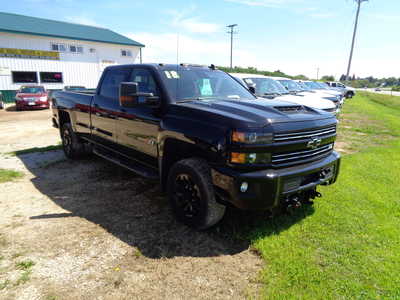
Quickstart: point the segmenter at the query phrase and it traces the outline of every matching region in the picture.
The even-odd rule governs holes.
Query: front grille
[[[333,143],[331,144],[324,145],[315,149],[309,150],[294,151],[285,153],[278,153],[272,155],[272,164],[275,166],[280,166],[293,165],[301,162],[302,163],[324,157],[331,153],[333,149]]]
[[[286,133],[280,133],[274,134],[274,142],[281,142],[298,141],[302,139],[317,138],[328,136],[331,136],[336,134],[336,125],[307,131],[294,132]]]

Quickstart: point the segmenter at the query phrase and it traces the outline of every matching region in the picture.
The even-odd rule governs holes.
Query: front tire
[[[175,216],[179,221],[190,227],[200,230],[206,229],[214,225],[220,221],[224,215],[225,211],[225,206],[217,202],[213,184],[212,183],[210,166],[203,160],[194,158],[190,158],[179,161],[173,165],[169,173],[167,185],[168,195],[171,206]]]
[[[61,136],[63,150],[66,156],[71,159],[79,159],[87,155],[87,151],[85,149],[85,145],[74,132],[70,123],[64,123],[61,128],[60,132]]]

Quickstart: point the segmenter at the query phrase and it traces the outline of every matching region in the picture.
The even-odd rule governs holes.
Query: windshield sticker
[[[169,71],[164,71],[165,75],[168,79],[171,79],[172,77]]]
[[[171,76],[176,79],[179,79],[180,78],[179,74],[175,71],[170,71]]]
[[[249,79],[245,79],[245,82],[249,84],[253,84],[253,83],[252,79],[248,78]]]
[[[203,79],[200,83],[200,90],[201,96],[212,96],[213,94],[212,88],[211,85],[210,79]]]

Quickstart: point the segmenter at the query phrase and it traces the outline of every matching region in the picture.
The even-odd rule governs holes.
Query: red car
[[[43,86],[22,86],[17,92],[15,98],[16,110],[31,109],[46,109],[51,108],[48,99],[48,94]]]

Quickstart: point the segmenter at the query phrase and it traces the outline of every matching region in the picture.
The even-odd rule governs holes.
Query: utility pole
[[[367,0],[354,0],[356,1],[358,6],[357,10],[355,23],[352,41],[351,49],[350,54],[347,71],[346,76],[346,80],[349,80],[349,74],[350,72],[353,55],[354,48],[356,35],[357,31],[358,23],[359,16],[362,2],[369,1]]]
[[[320,68],[318,66],[317,68],[317,82],[319,79],[319,72]]]
[[[234,27],[238,26],[238,24],[234,24],[226,26],[231,30],[226,33],[229,33],[231,35],[231,39],[230,56],[230,69],[234,68],[233,67],[233,34],[235,34],[238,32],[234,32]]]

